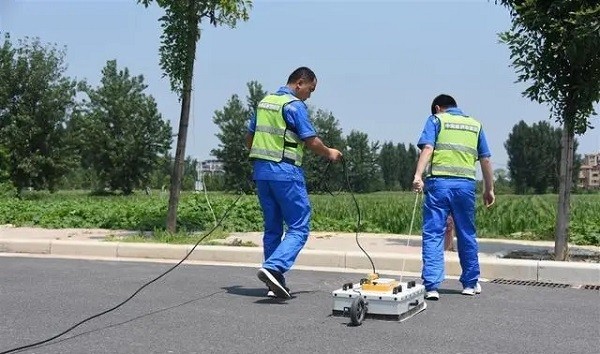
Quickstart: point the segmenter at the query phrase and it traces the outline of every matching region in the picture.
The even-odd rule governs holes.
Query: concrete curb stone
[[[146,243],[108,242],[70,240],[26,239],[0,239],[0,253],[18,253],[67,256],[84,256],[122,258],[168,259],[176,260],[181,259],[192,249],[193,245],[177,245]],[[503,279],[547,282],[584,285],[600,285],[600,264],[512,259],[503,259],[486,256],[480,257],[481,279]],[[304,249],[298,257],[295,264],[302,266],[325,267],[343,269],[371,269],[371,265],[365,254],[359,251],[312,250]],[[263,257],[262,247],[212,246],[197,246],[188,259],[194,261],[239,263],[260,265]],[[381,273],[385,271],[401,271],[420,274],[422,264],[420,254],[404,254],[377,252],[369,254],[375,264],[377,271]],[[459,276],[461,271],[457,255],[446,256],[446,276]]]

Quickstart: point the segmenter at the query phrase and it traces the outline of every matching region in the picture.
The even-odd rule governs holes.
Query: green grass
[[[156,229],[152,231],[141,231],[133,235],[121,236],[109,236],[106,241],[137,242],[153,242],[175,244],[194,244],[201,240],[200,245],[215,244],[222,244],[216,240],[225,239],[228,235],[228,232],[219,227],[213,231],[209,236],[206,232],[192,232],[180,231],[173,233],[168,232],[163,229]]]
[[[98,228],[136,230],[140,231],[137,241],[144,241],[143,232],[154,231],[154,242],[185,243],[195,243],[198,237],[195,233],[213,228],[215,220],[204,194],[182,193],[178,211],[178,226],[180,233],[172,235],[163,232],[167,210],[168,194],[155,192],[151,195],[140,194],[129,196],[89,196],[85,191],[50,193],[26,193],[22,199],[8,198],[0,200],[0,223],[21,226],[35,226],[49,228]],[[494,206],[488,210],[482,205],[480,195],[478,199],[476,221],[480,237],[537,240],[553,240],[557,199],[557,195],[528,196],[501,195]],[[379,193],[357,195],[363,221],[361,232],[408,234],[416,194],[397,192]],[[327,195],[310,195],[313,215],[311,225],[313,231],[355,232],[357,214],[352,198],[346,193],[334,197]],[[571,241],[578,244],[600,245],[600,197],[596,195],[573,195],[570,228]],[[222,224],[222,228],[206,242],[224,237],[229,232],[261,231],[263,221],[257,197],[253,195],[244,195]],[[208,198],[218,220],[237,196],[232,194],[209,193]],[[412,235],[419,234],[421,225],[421,200],[418,206]]]

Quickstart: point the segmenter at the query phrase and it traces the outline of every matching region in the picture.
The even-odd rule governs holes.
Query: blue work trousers
[[[427,291],[436,290],[445,278],[444,261],[444,240],[447,218],[449,213],[453,216],[456,232],[458,253],[462,272],[460,281],[464,287],[474,287],[478,280],[480,273],[478,257],[478,244],[476,238],[475,213],[476,184],[473,180],[454,178],[428,178],[425,182],[425,196],[423,210],[422,256],[423,262],[422,274],[423,284]]]
[[[264,260],[263,267],[285,273],[292,267],[299,253],[308,239],[311,208],[306,186],[303,181],[282,181],[256,180],[258,195],[264,218],[264,234],[263,238]],[[287,227],[284,238],[284,221]]]

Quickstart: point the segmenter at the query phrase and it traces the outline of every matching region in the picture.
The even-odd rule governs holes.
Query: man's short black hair
[[[298,80],[303,79],[309,82],[313,82],[316,78],[315,74],[312,70],[307,67],[300,67],[298,68],[292,72],[288,78],[287,84],[289,84],[296,83]]]
[[[434,98],[434,99],[431,105],[431,113],[432,115],[436,114],[436,111],[435,106],[439,106],[440,108],[444,108],[457,107],[457,104],[454,98],[448,95],[444,94],[441,94]]]

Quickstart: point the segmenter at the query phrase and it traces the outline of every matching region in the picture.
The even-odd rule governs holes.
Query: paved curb
[[[60,256],[80,256],[122,258],[168,259],[173,260],[181,259],[192,249],[193,245],[177,245],[142,243],[98,242],[67,240],[43,240],[3,239],[0,243],[0,253],[13,253],[44,254]],[[492,258],[493,257],[480,257],[481,279],[503,279],[560,283],[575,285],[600,285],[600,264]],[[352,270],[371,269],[370,262],[362,252],[311,250],[304,249],[296,259],[296,265],[312,267],[325,267]],[[263,255],[261,247],[211,246],[198,246],[188,259],[194,261],[198,261],[261,264]],[[421,273],[421,255],[410,254],[386,253],[369,253],[380,273],[387,271]],[[446,276],[459,276],[461,271],[458,256],[446,256]]]

